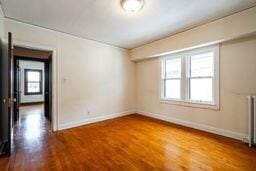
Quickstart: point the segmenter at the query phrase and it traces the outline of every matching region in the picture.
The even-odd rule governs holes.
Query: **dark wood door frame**
[[[52,99],[51,101],[52,93],[52,60],[51,56],[47,59],[41,59],[37,57],[33,58],[34,57],[30,57],[18,56],[17,55],[13,57],[15,58],[13,59],[18,60],[34,61],[43,62],[44,62],[45,65],[44,69],[44,109],[45,107],[44,113],[46,118],[51,121],[52,119]],[[18,114],[19,112],[20,111],[16,111],[16,115],[17,119],[19,118]],[[20,101],[18,101],[19,103],[20,103]],[[16,93],[15,95],[17,96]],[[18,104],[18,105],[19,106],[20,104]]]

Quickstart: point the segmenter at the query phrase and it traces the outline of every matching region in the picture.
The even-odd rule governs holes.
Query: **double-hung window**
[[[42,70],[32,69],[26,69],[24,70],[25,74],[25,95],[37,95],[42,94]]]
[[[179,57],[177,57],[172,59],[163,61],[164,62],[165,72],[163,73],[165,78],[164,81],[164,87],[165,85],[164,91],[164,95],[166,99],[180,99],[181,95],[180,89],[181,81],[181,58]]]
[[[216,45],[192,50],[183,52],[176,54],[168,55],[161,58],[161,102],[167,102],[198,107],[219,108],[219,47]]]

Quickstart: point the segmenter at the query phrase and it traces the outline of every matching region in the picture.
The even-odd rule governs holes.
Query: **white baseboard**
[[[193,122],[175,118],[173,117],[168,116],[149,112],[138,110],[137,111],[133,110],[129,110],[129,111],[120,112],[120,113],[107,114],[91,118],[87,118],[82,120],[66,123],[63,123],[59,125],[58,130],[62,130],[79,126],[102,121],[119,117],[136,113],[142,115],[146,116],[165,121],[193,128],[220,135],[232,138],[239,140],[243,140],[243,139],[248,136],[245,134],[231,131],[210,126],[203,124]]]
[[[214,127],[206,125],[193,122],[179,119],[172,117],[164,115],[148,112],[137,110],[136,113],[146,116],[169,122],[193,128],[220,135],[232,138],[239,140],[243,140],[248,135],[241,133],[235,132],[227,130]]]
[[[118,112],[120,113],[106,114],[102,114],[102,115],[90,118],[83,119],[78,121],[76,121],[65,123],[61,123],[58,128],[58,130],[62,130],[66,129],[80,126],[88,124],[102,121],[115,118],[127,115],[134,114],[135,112],[135,110],[128,110],[130,111]]]

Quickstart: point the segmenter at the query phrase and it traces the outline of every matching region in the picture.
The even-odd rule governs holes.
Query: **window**
[[[161,102],[168,102],[185,105],[202,107],[215,108],[219,108],[219,51],[218,46],[211,46],[209,47],[196,49],[194,50],[188,51],[173,55],[169,55],[162,58],[161,59],[162,74],[161,79]]]
[[[33,95],[42,94],[42,70],[28,69],[23,70],[25,71],[25,95]]]
[[[166,98],[175,99],[180,99],[180,91],[181,73],[181,58],[174,58],[176,59],[169,60],[165,60],[165,81],[164,79],[165,83],[164,85],[165,87],[165,96]]]

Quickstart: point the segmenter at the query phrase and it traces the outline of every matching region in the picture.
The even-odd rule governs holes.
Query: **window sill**
[[[220,109],[219,105],[204,103],[190,101],[186,101],[171,99],[161,99],[160,102],[161,103],[176,105],[191,107],[198,108],[208,109],[215,110],[220,110]]]
[[[43,95],[43,93],[39,92],[41,93],[26,93],[23,95],[28,96],[39,95]]]

